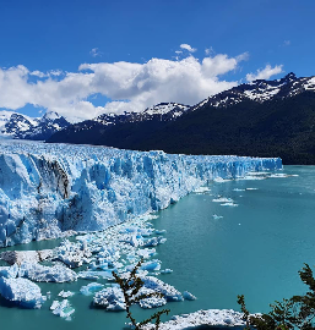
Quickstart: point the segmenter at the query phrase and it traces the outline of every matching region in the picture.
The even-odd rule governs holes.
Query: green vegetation
[[[315,280],[312,270],[307,263],[299,273],[301,279],[308,287],[308,291],[305,295],[299,296],[294,296],[289,299],[285,299],[281,302],[277,301],[273,304],[270,305],[271,311],[267,314],[263,314],[260,316],[254,316],[250,314],[245,305],[245,299],[243,295],[239,295],[237,301],[240,306],[243,313],[243,317],[246,322],[246,330],[250,329],[250,325],[254,326],[259,330],[288,330],[292,329],[309,330],[315,330]]]
[[[144,286],[144,282],[136,275],[137,271],[140,267],[143,261],[144,260],[140,260],[135,267],[130,273],[129,277],[125,279],[120,276],[114,272],[112,272],[116,283],[118,283],[124,295],[127,315],[126,318],[130,319],[131,323],[134,327],[134,330],[141,330],[143,325],[147,324],[154,320],[155,320],[155,329],[158,330],[161,320],[161,316],[164,314],[168,314],[171,310],[164,309],[155,313],[150,317],[140,322],[136,321],[131,312],[131,305],[138,303],[143,299],[154,297],[163,297],[163,294],[155,292],[148,294],[140,294],[140,289]]]

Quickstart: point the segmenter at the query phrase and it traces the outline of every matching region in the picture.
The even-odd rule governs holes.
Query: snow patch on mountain
[[[21,114],[9,111],[4,110],[0,112],[0,135],[4,137],[23,139],[46,140],[53,134],[58,131],[70,125],[70,123],[63,117],[58,115],[58,113],[51,111],[46,112],[42,117],[36,118],[32,118],[23,114]]]

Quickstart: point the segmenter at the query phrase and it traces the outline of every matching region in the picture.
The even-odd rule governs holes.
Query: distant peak
[[[297,78],[295,74],[292,72],[289,73],[283,78],[288,79],[296,79]]]
[[[44,114],[43,118],[53,120],[60,118],[60,116],[57,112],[53,111],[48,111]]]

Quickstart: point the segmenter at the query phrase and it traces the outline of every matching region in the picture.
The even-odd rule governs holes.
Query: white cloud
[[[180,50],[176,50],[175,53],[178,54],[182,54],[184,52]]]
[[[247,82],[248,81],[253,81],[259,79],[268,79],[273,76],[279,74],[283,72],[282,67],[283,69],[283,65],[276,65],[275,67],[271,67],[268,63],[264,69],[259,69],[255,72],[257,73],[250,73],[246,75]]]
[[[0,107],[13,110],[17,110],[28,103],[36,106],[55,111],[73,120],[79,120],[91,118],[105,112],[142,111],[148,106],[161,102],[167,102],[171,101],[193,105],[207,97],[237,85],[237,80],[228,81],[222,78],[222,75],[235,70],[239,67],[239,63],[247,58],[249,54],[245,53],[235,57],[230,57],[225,54],[218,54],[212,57],[206,57],[200,60],[191,55],[180,60],[170,60],[154,58],[144,63],[120,62],[109,63],[105,62],[97,63],[83,63],[76,72],[49,71],[45,80],[40,79],[31,83],[28,78],[34,73],[21,65],[9,68],[0,68]],[[92,102],[94,94],[100,94],[111,100],[101,106],[94,106]]]
[[[52,76],[57,76],[55,77],[62,75],[63,72],[60,70],[51,70],[50,72],[49,70],[49,75]]]
[[[94,57],[98,57],[102,55],[102,54],[99,50],[98,48],[94,48],[90,51],[90,55]]]
[[[30,75],[39,77],[40,78],[46,77],[46,74],[40,71],[36,70],[32,72],[31,71]]]
[[[192,48],[189,44],[182,44],[181,43],[180,48],[186,50],[191,53],[196,52],[197,50],[196,48]]]

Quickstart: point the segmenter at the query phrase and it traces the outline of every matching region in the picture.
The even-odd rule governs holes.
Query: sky
[[[257,79],[277,79],[292,71],[298,76],[315,76],[314,61],[315,42],[314,31],[315,2],[311,0],[296,1],[288,0],[126,0],[56,0],[52,1],[32,0],[0,0],[0,110],[10,110],[37,117],[47,111],[55,111],[72,121],[92,118],[105,112],[143,111],[146,107],[162,102],[176,102],[191,105],[196,104],[207,97],[237,85]]]

